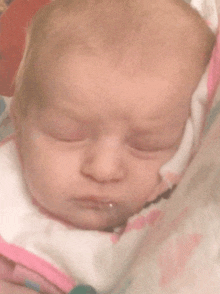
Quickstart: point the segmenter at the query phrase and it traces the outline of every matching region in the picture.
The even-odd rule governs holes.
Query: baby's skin
[[[66,0],[67,10],[60,15],[54,14],[54,19],[43,10],[35,20],[32,30],[34,34],[42,24],[42,18],[51,17],[50,25],[58,24],[54,31],[45,29],[48,45],[29,43],[29,49],[18,73],[17,86],[12,111],[16,134],[17,145],[22,163],[25,181],[31,196],[43,212],[80,229],[107,231],[119,226],[125,225],[128,218],[138,212],[147,204],[158,198],[158,188],[162,180],[159,175],[159,168],[174,155],[181,141],[185,125],[190,113],[191,96],[195,90],[208,62],[214,41],[214,37],[196,12],[187,4],[181,0],[153,0],[137,1],[111,1],[111,5],[105,0],[98,5],[92,2],[85,19],[80,6],[77,20],[82,29],[83,38],[79,42],[79,47],[73,48],[68,30],[65,37],[65,17],[70,21],[67,11],[72,7]],[[34,294],[34,291],[0,280],[0,294]],[[86,20],[90,14],[94,30],[93,38],[85,44],[87,29]],[[146,17],[140,18],[138,13],[142,12],[146,8]],[[27,57],[32,48],[37,54],[34,60],[35,53]],[[78,43],[78,35],[72,38]],[[103,17],[97,18],[98,13]],[[139,17],[143,22],[137,21]]]

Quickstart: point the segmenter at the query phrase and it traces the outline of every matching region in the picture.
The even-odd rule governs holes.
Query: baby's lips
[[[106,202],[90,200],[74,199],[74,203],[75,202],[77,206],[79,206],[83,208],[93,209],[102,210],[102,209],[107,210],[112,209],[118,204],[111,202]]]
[[[89,197],[86,197],[77,199],[76,197],[74,200],[74,202],[79,206],[83,208],[93,209],[102,210],[107,210],[112,209],[117,206],[116,202],[110,201],[105,199],[101,199],[98,197],[93,196]]]

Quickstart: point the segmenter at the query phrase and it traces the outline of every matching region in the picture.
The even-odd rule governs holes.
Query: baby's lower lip
[[[78,207],[79,206],[83,208],[91,209],[102,210],[102,209],[107,210],[113,208],[117,204],[111,201],[105,200],[98,200],[94,198],[83,198],[81,199],[74,199],[75,205],[76,203]]]

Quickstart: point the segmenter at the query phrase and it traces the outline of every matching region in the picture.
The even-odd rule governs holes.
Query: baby
[[[34,18],[28,33],[25,53],[16,78],[16,87],[11,112],[16,131],[15,138],[16,149],[22,166],[21,181],[24,181],[25,198],[33,210],[45,219],[72,232],[81,232],[81,234],[97,234],[104,236],[118,232],[123,235],[131,218],[161,199],[161,195],[172,187],[166,184],[160,170],[176,156],[187,133],[186,126],[191,113],[192,96],[196,89],[209,62],[215,41],[215,36],[198,13],[182,0],[134,0],[90,1],[56,0],[38,12]],[[21,283],[12,279],[2,277],[1,294],[33,293],[33,291],[10,283]],[[100,293],[107,293],[112,286],[107,289],[97,286]],[[187,158],[192,157],[192,148],[187,154]],[[84,279],[71,276],[80,283]],[[62,272],[69,273],[65,264]],[[42,253],[38,255],[49,261]],[[182,172],[189,162],[183,158],[186,162]],[[1,232],[3,240],[8,239]],[[179,176],[173,183],[177,183],[181,174]],[[49,242],[52,252],[54,246]],[[27,251],[33,251],[24,246]]]
[[[214,37],[198,14],[182,1],[140,1],[89,1],[62,1],[52,3],[36,16],[28,40],[25,56],[18,74],[13,113],[17,132],[17,142],[23,166],[25,181],[32,196],[40,206],[59,218],[69,222],[76,228],[95,230],[103,230],[123,225],[129,217],[140,211],[146,204],[156,199],[161,181],[158,171],[175,153],[180,144],[187,118],[189,117],[191,98],[205,69],[213,47]]]

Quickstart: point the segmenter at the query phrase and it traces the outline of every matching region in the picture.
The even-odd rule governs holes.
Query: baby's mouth
[[[79,216],[79,220],[83,216],[82,226],[79,222],[78,224],[81,229],[95,230],[113,232],[113,228],[115,228],[125,224],[127,220],[132,214],[132,213],[128,206],[123,202],[113,201],[111,197],[93,196],[87,196],[80,195],[82,196],[76,196],[70,199],[74,207],[75,213]],[[88,222],[89,218],[91,221]]]
[[[79,207],[85,209],[102,210],[106,211],[110,211],[115,209],[117,205],[116,202],[111,201],[106,199],[104,199],[94,196],[88,196],[90,197],[76,198],[74,200],[75,204]]]

